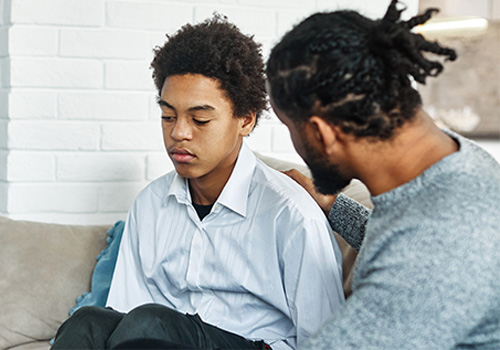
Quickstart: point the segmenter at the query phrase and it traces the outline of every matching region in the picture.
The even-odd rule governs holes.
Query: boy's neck
[[[194,179],[189,179],[189,189],[191,194],[192,202],[201,205],[209,205],[215,203],[229,179],[236,164],[237,156],[236,154],[236,158],[225,165],[205,176]]]

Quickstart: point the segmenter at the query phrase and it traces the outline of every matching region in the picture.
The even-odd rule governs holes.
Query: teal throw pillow
[[[99,306],[104,307],[106,303],[109,292],[111,281],[116,263],[117,258],[122,235],[124,229],[125,223],[124,221],[118,221],[108,232],[107,247],[105,247],[97,258],[97,263],[92,276],[91,287],[91,291],[85,293],[77,298],[77,303],[70,311],[70,315],[83,306]]]

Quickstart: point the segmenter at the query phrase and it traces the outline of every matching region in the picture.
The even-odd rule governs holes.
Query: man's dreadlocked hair
[[[305,122],[314,114],[341,128],[344,132],[360,137],[390,138],[396,129],[415,115],[416,107],[421,105],[420,94],[411,86],[410,75],[419,83],[425,84],[426,76],[437,76],[443,69],[442,63],[425,59],[421,52],[428,52],[445,57],[452,61],[456,59],[455,51],[427,41],[421,35],[410,32],[413,27],[425,23],[437,9],[429,9],[423,14],[406,21],[399,20],[403,10],[397,10],[397,0],[393,0],[382,20],[371,20],[353,11],[340,11],[314,14],[288,32],[272,51],[266,68],[273,103],[295,122]]]
[[[244,35],[234,24],[228,22],[226,18],[216,13],[212,18],[196,25],[186,24],[173,35],[168,37],[168,41],[161,47],[157,47],[154,52],[155,56],[151,64],[153,71],[153,78],[157,89],[160,94],[166,78],[173,75],[198,74],[218,80],[221,88],[232,102],[234,115],[241,118],[251,112],[256,112],[258,119],[267,106],[265,83],[265,70],[261,52],[261,46],[254,41],[253,37]]]

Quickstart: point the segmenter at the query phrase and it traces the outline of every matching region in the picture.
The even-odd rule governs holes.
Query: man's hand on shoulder
[[[282,172],[287,175],[294,180],[304,188],[313,198],[319,205],[327,216],[336,199],[337,195],[326,195],[322,194],[316,190],[312,179],[311,179],[295,169],[287,170]]]

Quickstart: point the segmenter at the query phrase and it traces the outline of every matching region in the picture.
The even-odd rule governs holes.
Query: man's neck
[[[387,141],[376,142],[374,147],[368,143],[364,155],[359,158],[363,161],[358,164],[360,179],[366,184],[372,195],[377,195],[389,191],[406,183],[417,177],[430,167],[448,155],[458,150],[458,144],[449,136],[440,130],[423,110],[419,110],[414,120],[408,122],[397,131],[394,137]]]

